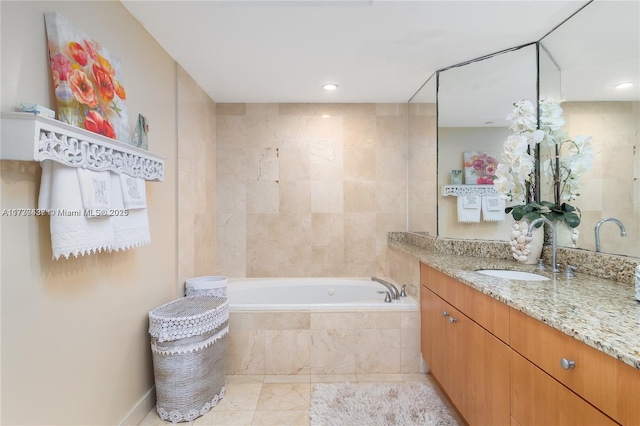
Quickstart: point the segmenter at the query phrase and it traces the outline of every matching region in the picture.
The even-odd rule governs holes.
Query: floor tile
[[[280,426],[284,425],[291,426],[306,426],[310,425],[309,410],[277,410],[275,411],[256,411],[255,414],[252,425],[258,426],[259,425],[276,425]]]
[[[255,412],[253,410],[241,411],[220,411],[212,410],[204,416],[197,419],[193,422],[194,426],[216,425],[225,426],[249,426],[252,424],[253,418]]]
[[[217,406],[211,409],[215,411],[236,411],[255,410],[262,386],[264,386],[260,383],[243,383],[235,384],[228,383],[224,397],[220,401]]]
[[[310,376],[307,374],[302,374],[300,375],[265,375],[263,383],[310,383]]]
[[[283,410],[308,410],[310,406],[311,385],[307,383],[274,383],[272,384],[263,384],[256,410],[272,410],[276,411]]]
[[[402,376],[405,382],[430,382],[432,381],[430,377],[426,374],[418,373],[413,373],[409,374],[405,373]]]
[[[341,374],[339,375],[311,375],[310,379],[312,383],[346,383],[344,382],[356,383],[358,382],[356,374]]]
[[[263,383],[264,379],[264,375],[226,375],[226,384],[236,384],[257,383]]]
[[[402,374],[356,374],[359,383],[382,382],[404,382],[404,378],[403,378]]]

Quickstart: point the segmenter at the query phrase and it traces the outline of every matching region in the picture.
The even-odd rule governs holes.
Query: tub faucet
[[[544,217],[540,217],[532,221],[528,227],[527,236],[532,237],[534,228],[538,223],[543,222],[549,224],[552,230],[552,273],[559,273],[560,271],[556,262],[557,258],[557,233],[555,224],[550,220]]]
[[[391,283],[377,277],[371,277],[372,281],[375,281],[381,284],[387,288],[391,294],[392,299],[398,299],[399,297],[399,292],[397,288]]]
[[[600,240],[600,226],[606,222],[611,221],[617,224],[620,228],[621,234],[620,232],[621,237],[625,237],[627,235],[625,227],[621,221],[615,218],[611,217],[607,217],[597,222],[595,226],[595,236],[596,252],[600,252],[601,245]]]

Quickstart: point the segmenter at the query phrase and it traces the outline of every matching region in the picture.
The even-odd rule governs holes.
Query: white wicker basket
[[[226,296],[226,292],[228,280],[227,277],[221,276],[203,276],[199,277],[195,277],[187,279],[185,285],[185,296],[206,295],[211,295],[223,297]]]
[[[176,422],[191,421],[207,413],[225,394],[226,352],[229,314],[227,298],[208,295],[200,295],[176,300],[156,308],[149,312],[149,331],[151,338],[158,413],[161,419]]]

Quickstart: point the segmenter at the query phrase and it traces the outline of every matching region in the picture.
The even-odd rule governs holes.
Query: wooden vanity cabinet
[[[453,287],[447,276],[430,268],[421,289],[421,317],[422,335],[421,344],[423,356],[433,375],[461,414],[469,424],[489,425],[508,425],[510,421],[509,392],[509,347],[499,339],[455,307],[456,302],[465,303],[475,303],[459,282]],[[432,291],[426,284],[428,279],[449,301]]]
[[[511,307],[510,319],[511,325],[511,347],[539,368],[616,421],[624,425],[640,425],[640,371],[545,324]],[[564,365],[566,369],[561,365],[564,358]],[[568,361],[573,362],[570,367]]]
[[[606,425],[611,424],[640,425],[640,371],[545,324],[428,266],[421,263],[421,347],[423,356],[433,376],[469,425]],[[564,369],[561,365],[562,358],[575,362],[575,368]]]

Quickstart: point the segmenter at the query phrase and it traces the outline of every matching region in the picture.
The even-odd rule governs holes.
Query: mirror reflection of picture
[[[494,157],[482,152],[464,152],[464,160],[465,184],[477,185],[492,185],[498,162]]]
[[[133,140],[132,142],[134,146],[147,150],[148,150],[148,129],[149,131],[148,120],[143,115],[139,114],[135,130],[134,131]]]

